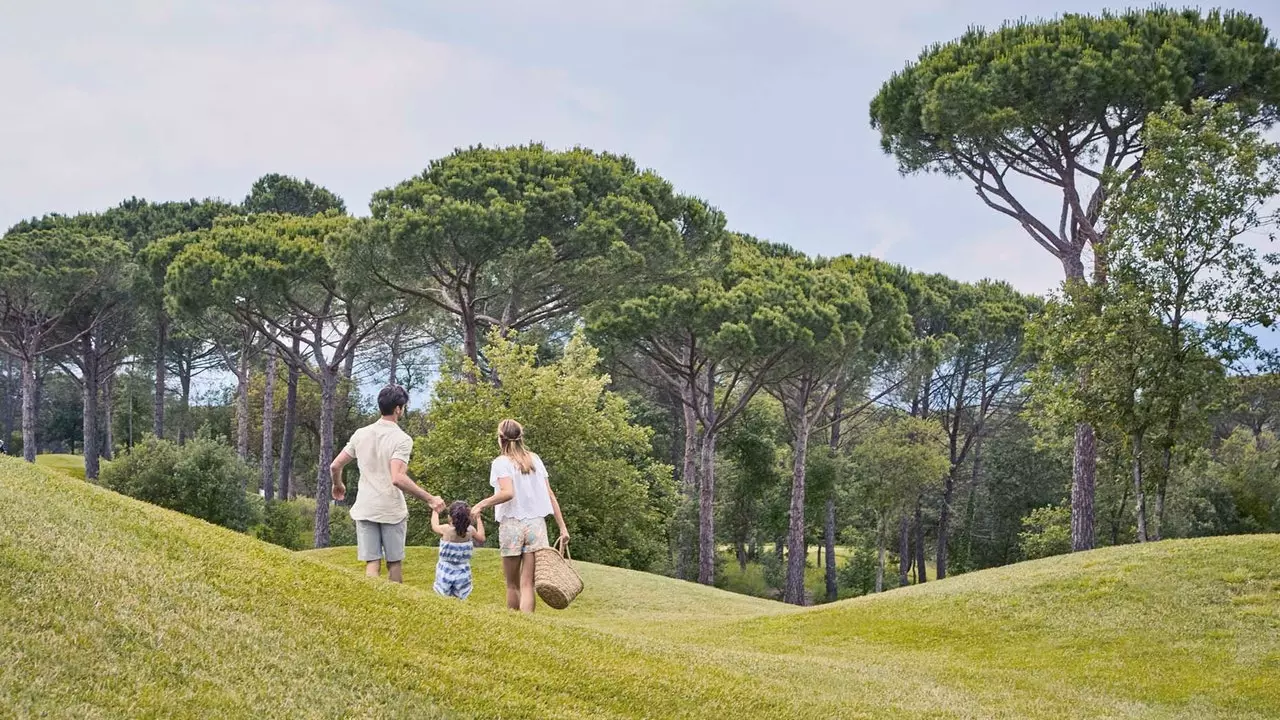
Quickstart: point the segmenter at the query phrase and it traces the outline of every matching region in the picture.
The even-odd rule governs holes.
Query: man
[[[360,477],[357,498],[349,514],[356,523],[358,558],[366,563],[366,575],[373,577],[380,576],[382,558],[386,560],[389,580],[402,583],[402,562],[404,558],[408,510],[403,493],[408,492],[438,511],[446,508],[443,500],[423,489],[407,475],[407,465],[412,452],[413,439],[397,425],[407,409],[408,395],[403,387],[392,385],[381,390],[378,397],[381,419],[357,430],[330,465],[334,500],[341,501],[345,496],[345,486],[342,480],[342,470],[353,458],[357,461]]]

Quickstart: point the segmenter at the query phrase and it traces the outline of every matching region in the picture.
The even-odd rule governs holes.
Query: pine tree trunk
[[[156,352],[153,428],[153,433],[156,438],[160,439],[164,438],[165,424],[165,405],[167,377],[166,359],[168,350],[168,342],[169,320],[167,314],[162,311],[159,316],[157,324],[155,354]]]
[[[793,473],[789,511],[787,574],[784,589],[784,602],[799,605],[804,604],[805,598],[804,574],[807,557],[805,542],[805,507],[807,447],[810,431],[807,410],[802,403],[796,416],[794,446]]]
[[[917,567],[917,583],[922,584],[928,581],[925,551],[925,536],[922,515],[922,498],[918,498],[915,510],[915,534],[916,532],[915,544],[916,556],[915,563]]]
[[[973,452],[973,462],[971,480],[967,496],[965,516],[965,556],[970,570],[976,566],[973,560],[973,538],[976,513],[976,493],[981,480],[982,472],[982,452],[984,436],[980,432],[976,439]]]
[[[35,433],[38,389],[35,368],[30,354],[22,359],[22,416],[23,458],[30,463],[34,463],[36,455],[36,437]]]
[[[681,474],[681,508],[680,525],[677,533],[676,564],[677,577],[688,580],[695,576],[693,569],[695,553],[694,533],[685,510],[691,509],[698,495],[697,468],[700,461],[700,453],[696,414],[691,404],[693,400],[690,392],[686,389],[682,394],[684,437],[683,459]]]
[[[478,347],[479,343],[477,326],[474,311],[464,299],[460,304],[462,310],[461,321],[464,337],[464,353],[466,358],[470,360],[475,367],[475,371],[467,374],[468,381],[474,384],[479,378],[480,369]]]
[[[114,398],[115,376],[114,371],[109,371],[101,381],[102,393],[102,413],[104,426],[103,431],[103,442],[99,453],[101,458],[112,461],[114,452]]]
[[[904,513],[900,521],[899,538],[899,587],[905,587],[909,585],[909,574],[913,565],[910,540],[910,531],[911,525],[910,518]]]
[[[389,349],[390,352],[388,385],[393,386],[397,384],[397,380],[400,351],[400,338],[402,330],[402,326],[397,326],[392,338]]]
[[[739,540],[735,542],[735,550],[736,558],[739,564],[741,572],[745,572],[747,563],[747,554],[745,544]]]
[[[955,476],[959,468],[953,465],[945,478],[937,533],[937,544],[936,575],[937,579],[943,579],[947,576],[949,531],[949,524],[955,485]]]
[[[184,445],[187,439],[188,431],[190,407],[190,400],[191,378],[189,374],[183,375],[180,379],[180,409],[178,433],[178,445]]]
[[[274,419],[274,400],[277,369],[277,353],[269,350],[267,356],[263,402],[261,467],[261,486],[264,499],[271,502],[274,498],[274,468],[273,455],[274,433],[273,423]]]
[[[1073,477],[1071,498],[1072,506],[1071,522],[1072,526],[1072,545],[1073,551],[1091,550],[1095,545],[1094,514],[1094,504],[1096,480],[1096,439],[1093,426],[1084,422],[1076,426],[1073,465]]]
[[[329,519],[331,496],[331,475],[329,467],[334,455],[334,418],[337,401],[338,369],[322,365],[320,369],[321,379],[320,450],[318,459],[314,537],[315,548],[328,548],[330,537]]]
[[[838,597],[837,574],[837,564],[835,559],[836,518],[835,495],[834,484],[827,499],[824,523],[824,540],[826,552],[826,563],[824,576],[827,600],[834,601]],[[833,402],[832,415],[832,423],[829,439],[829,448],[832,454],[836,455],[840,449],[843,417],[844,396],[843,391],[836,394]]]
[[[286,396],[285,414],[281,441],[279,469],[280,475],[279,491],[280,498],[286,500],[292,498],[292,485],[291,481],[294,452],[294,439],[297,417],[297,400],[300,369],[296,363],[300,349],[300,341],[296,336],[293,340],[293,349],[289,363]]]
[[[92,481],[97,479],[99,475],[98,402],[97,362],[91,333],[85,333],[81,338],[83,414],[82,426],[83,436],[83,455],[86,479]]]
[[[1135,504],[1135,511],[1137,523],[1137,541],[1143,543],[1147,541],[1146,507],[1142,473],[1141,452],[1142,437],[1140,433],[1132,436],[1131,459]]]
[[[714,511],[715,467],[715,448],[716,438],[714,433],[707,432],[703,435],[700,450],[701,473],[699,478],[698,547],[698,582],[705,585],[714,585],[715,545]]]
[[[1167,445],[1163,450],[1162,466],[1162,474],[1157,484],[1155,521],[1150,533],[1152,541],[1157,541],[1161,540],[1164,520],[1166,492],[1168,485],[1171,480],[1172,462],[1172,447]]]
[[[248,346],[242,349],[236,374],[238,383],[236,392],[237,402],[236,412],[237,416],[237,453],[240,458],[247,462],[250,454],[250,415],[249,398],[250,368]]]
[[[13,374],[12,356],[4,355],[5,367],[3,393],[0,397],[0,433],[0,443],[5,449],[1,454],[7,453],[12,434]]]
[[[875,584],[875,592],[879,593],[883,592],[884,588],[886,532],[886,520],[885,515],[881,513],[877,525],[877,560]]]
[[[835,497],[828,497],[826,505],[826,513],[824,531],[824,539],[826,554],[825,576],[826,594],[828,601],[834,601],[838,598],[837,575],[837,566],[835,560],[836,518]]]

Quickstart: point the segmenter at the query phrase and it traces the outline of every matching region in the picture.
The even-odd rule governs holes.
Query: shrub
[[[786,566],[782,559],[773,551],[761,553],[760,562],[763,580],[767,588],[771,590],[777,590],[782,588],[785,578]]]
[[[254,528],[254,536],[261,540],[272,543],[291,550],[302,550],[312,547],[312,531],[303,510],[296,501],[274,501],[266,504],[262,524]]]
[[[1024,558],[1029,560],[1069,553],[1071,549],[1070,507],[1048,506],[1032,510],[1022,521],[1023,530],[1019,535],[1019,546]]]
[[[244,489],[252,484],[255,475],[253,469],[239,459],[231,448],[215,441],[203,438],[192,440],[180,447],[173,442],[151,438],[134,448],[133,452],[114,461],[102,470],[101,482],[105,487],[141,500],[194,516],[242,532],[249,526],[251,511]]]
[[[875,548],[862,545],[857,545],[851,548],[851,553],[837,571],[837,585],[847,590],[850,595],[859,596],[874,592],[878,561],[878,556]],[[886,567],[883,587],[887,590],[897,587],[899,579],[896,565]]]
[[[253,535],[259,539],[293,550],[304,550],[314,547],[314,529],[315,501],[311,498],[297,498],[292,500],[267,502],[261,524],[253,528]],[[330,546],[352,546],[356,544],[354,524],[350,518],[348,507],[334,504],[330,511]]]
[[[671,467],[652,458],[652,431],[635,423],[623,398],[606,390],[610,378],[597,374],[598,353],[578,335],[573,338],[558,361],[536,365],[537,347],[518,345],[494,334],[484,350],[487,362],[502,384],[466,382],[464,370],[441,378],[426,418],[431,431],[416,443],[410,473],[449,500],[462,499],[472,503],[490,494],[489,464],[498,451],[494,433],[501,418],[514,417],[524,424],[530,447],[543,458],[573,537],[574,558],[636,569],[648,569],[667,552],[666,531],[674,509],[675,491]],[[411,502],[410,540],[420,544],[431,540],[423,503]]]

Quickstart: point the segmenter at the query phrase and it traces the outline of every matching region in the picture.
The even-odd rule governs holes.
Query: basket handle
[[[561,535],[557,540],[555,546],[557,551],[567,560],[571,560],[571,555],[569,549],[569,538]]]

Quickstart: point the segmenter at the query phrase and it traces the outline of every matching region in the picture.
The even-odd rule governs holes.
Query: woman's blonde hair
[[[524,444],[523,429],[520,423],[513,419],[505,419],[500,422],[498,428],[498,435],[502,454],[512,460],[522,473],[529,473],[533,471],[533,457]]]

